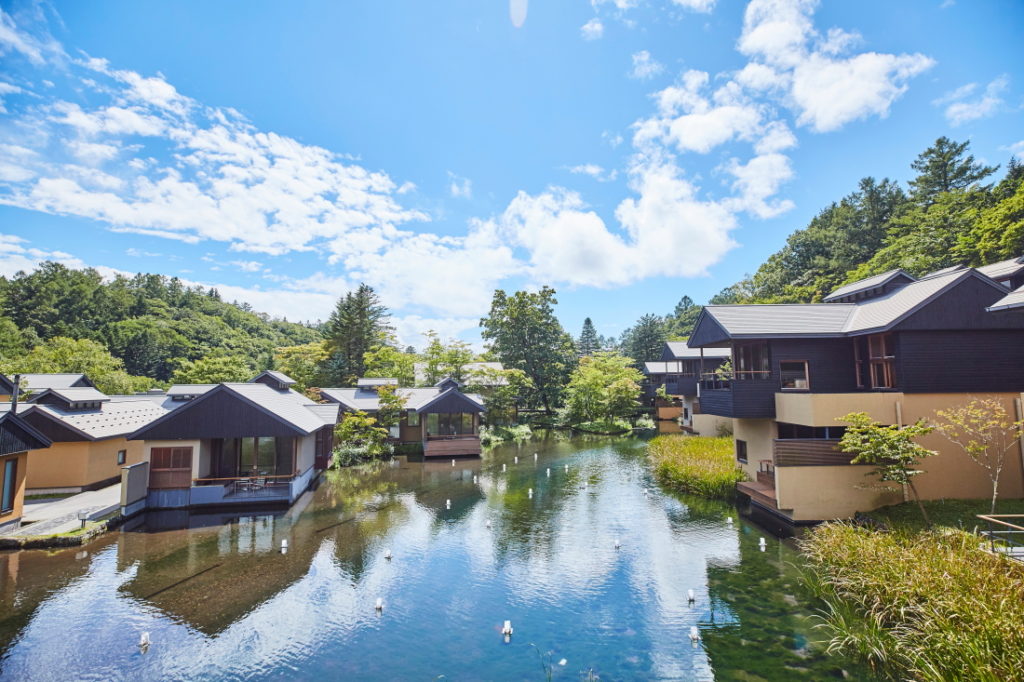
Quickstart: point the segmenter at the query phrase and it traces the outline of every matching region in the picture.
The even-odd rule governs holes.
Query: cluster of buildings
[[[0,533],[20,527],[25,495],[59,495],[98,489],[121,482],[121,512],[130,515],[146,509],[188,509],[260,504],[291,504],[314,483],[319,473],[328,467],[333,449],[334,428],[344,413],[360,410],[372,414],[379,408],[378,391],[381,386],[398,384],[395,379],[361,379],[354,388],[324,388],[319,403],[294,389],[294,381],[278,371],[265,371],[246,383],[184,384],[136,395],[105,395],[83,374],[28,374],[0,380],[0,467]],[[390,435],[396,443],[417,444],[428,458],[480,454],[479,429],[484,408],[481,396],[461,392],[459,383],[447,378],[432,387],[397,390],[406,402],[403,416]]]
[[[792,526],[843,517],[905,500],[902,492],[871,487],[870,466],[850,464],[851,457],[836,447],[844,431],[842,416],[861,411],[880,423],[906,425],[922,418],[935,423],[937,410],[954,408],[978,397],[1001,401],[1011,419],[1021,419],[1024,384],[1024,257],[979,268],[952,267],[917,278],[899,269],[844,286],[817,304],[708,305],[701,313],[686,344],[668,343],[662,362],[646,365],[652,391],[663,385],[670,398],[654,397],[660,409],[677,409],[689,431],[714,436],[723,419],[734,436],[736,458],[750,479],[738,489],[762,515]],[[915,487],[924,499],[990,497],[989,474],[937,431],[922,440],[924,446],[939,453],[922,464],[926,472],[915,479]],[[998,492],[1005,497],[1024,498],[1024,448],[1019,442],[1007,457]]]

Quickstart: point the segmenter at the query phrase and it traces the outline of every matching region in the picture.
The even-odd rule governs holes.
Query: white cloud
[[[615,180],[619,174],[615,169],[608,170],[597,164],[580,164],[566,168],[570,173],[580,175],[586,175],[600,182],[605,182]]]
[[[834,28],[827,31],[824,37],[814,28],[811,17],[817,6],[816,0],[752,0],[745,11],[743,31],[738,43],[740,52],[752,58],[757,66],[747,66],[736,76],[741,84],[762,89],[789,85],[785,103],[798,112],[797,122],[819,132],[835,130],[850,122],[874,115],[885,117],[894,101],[906,91],[909,80],[934,65],[934,60],[922,54],[900,55],[867,52],[849,56],[842,56],[861,40],[860,35]]]
[[[582,37],[586,40],[596,40],[602,38],[604,31],[604,26],[600,19],[595,16],[585,23],[580,29]]]
[[[629,74],[631,78],[645,80],[652,78],[660,73],[664,70],[664,66],[659,62],[652,58],[650,52],[646,50],[642,50],[632,55],[632,69]]]
[[[947,93],[933,102],[937,106],[946,105],[944,112],[945,117],[952,126],[958,126],[965,123],[994,115],[1004,103],[1002,95],[1009,87],[1009,77],[1003,74],[989,83],[979,97],[974,99],[968,99],[979,86],[975,83],[967,84]]]
[[[448,172],[449,182],[449,192],[452,197],[457,198],[472,198],[472,183],[470,179],[458,176],[450,171]]]
[[[229,263],[242,271],[252,273],[260,272],[263,268],[263,263],[256,261],[246,261],[234,260]]]
[[[51,58],[62,56],[63,52],[50,36],[37,37],[18,29],[12,16],[0,9],[0,55],[13,52],[18,53],[29,60],[32,64],[41,65]]]
[[[1024,160],[1024,140],[1022,140],[1000,148],[1009,151],[1013,155],[1019,159]]]
[[[707,13],[711,12],[716,4],[716,0],[671,0],[673,4],[696,12]]]
[[[792,179],[793,173],[789,158],[779,153],[766,153],[755,157],[742,165],[736,158],[730,161],[725,170],[735,178],[732,187],[739,195],[728,202],[732,210],[744,210],[760,218],[771,218],[792,209],[795,205],[789,200],[768,200],[778,192],[782,184]]]

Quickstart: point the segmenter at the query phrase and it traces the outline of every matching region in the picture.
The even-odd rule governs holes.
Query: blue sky
[[[912,159],[940,135],[970,140],[976,156],[994,164],[1024,153],[1024,95],[1018,66],[1023,63],[1024,5],[1016,1],[816,2],[805,0],[594,0],[590,2],[201,2],[0,2],[0,274],[12,274],[47,258],[114,271],[161,273],[220,288],[225,296],[288,319],[324,319],[338,296],[360,280],[375,286],[392,309],[403,341],[419,345],[424,329],[473,340],[494,288],[556,287],[562,321],[573,334],[590,315],[601,333],[616,335],[645,312],[667,313],[684,293],[701,302],[754,269],[825,205],[851,191],[863,175],[907,180]]]

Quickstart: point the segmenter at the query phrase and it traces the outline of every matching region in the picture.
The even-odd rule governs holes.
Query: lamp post
[[[77,517],[81,522],[81,526],[84,530],[89,514],[88,510],[81,509],[77,513]]]

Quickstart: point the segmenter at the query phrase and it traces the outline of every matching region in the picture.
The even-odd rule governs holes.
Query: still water
[[[29,551],[0,555],[0,679],[166,679],[541,680],[546,679],[799,680],[859,678],[856,671],[812,646],[814,605],[802,591],[793,547],[742,521],[730,505],[666,493],[649,478],[643,441],[631,438],[566,438],[555,436],[491,449],[482,459],[419,463],[401,460],[330,474],[290,510],[244,515],[148,515],[142,527],[117,531],[83,548],[55,552]],[[515,630],[507,643],[500,632],[505,619]],[[142,633],[148,631],[152,644],[143,652],[138,645]],[[700,628],[701,642],[690,643],[690,626]],[[757,546],[761,535],[769,541],[763,553]]]

